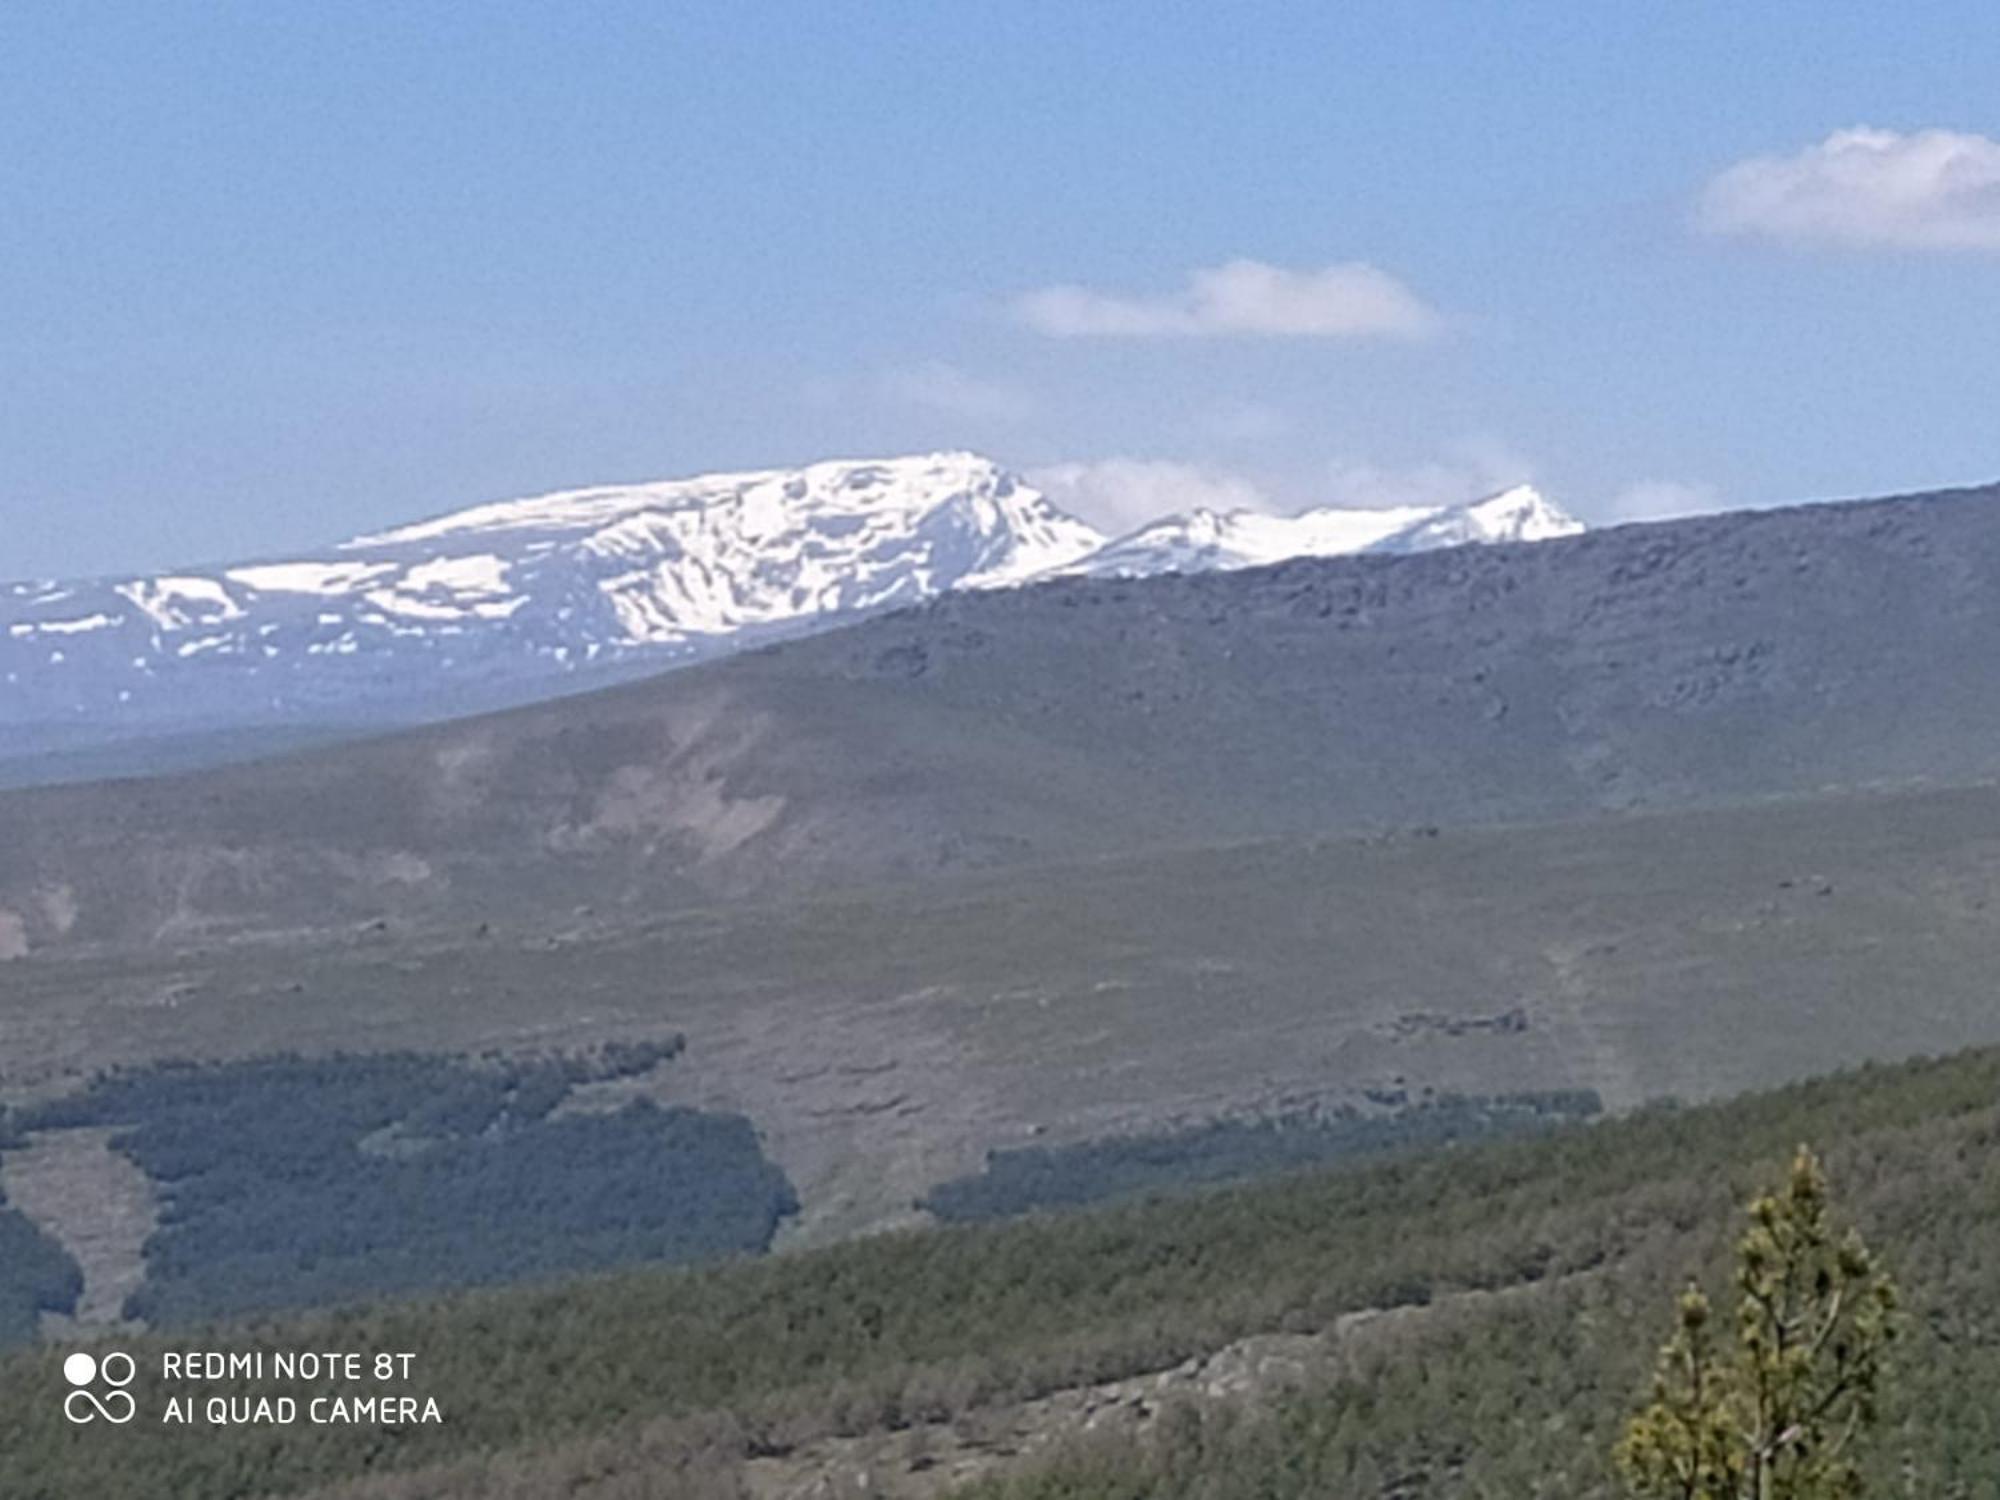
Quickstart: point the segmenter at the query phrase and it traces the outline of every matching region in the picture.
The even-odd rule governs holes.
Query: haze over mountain
[[[186,736],[185,760],[270,745],[270,734],[387,727],[499,707],[696,660],[956,590],[1017,585],[1068,570],[1129,574],[1234,567],[1291,556],[1535,539],[1579,528],[1529,490],[1444,509],[1170,517],[1115,544],[988,459],[946,453],[570,491],[485,505],[354,539],[316,554],[123,579],[0,584],[0,756],[85,748],[142,735],[157,765],[163,736]],[[126,769],[100,752],[52,770]],[[225,747],[225,733],[246,728],[264,733]]]

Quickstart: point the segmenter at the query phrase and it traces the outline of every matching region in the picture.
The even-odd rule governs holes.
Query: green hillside
[[[0,1406],[25,1418],[0,1433],[0,1489],[27,1499],[301,1494],[387,1497],[740,1495],[745,1463],[773,1463],[826,1436],[969,1420],[997,1404],[1169,1365],[1252,1332],[1328,1330],[1363,1309],[1398,1309],[1407,1333],[1370,1344],[1332,1384],[1258,1416],[1190,1415],[1150,1441],[1177,1444],[1165,1469],[1144,1448],[1096,1447],[1060,1458],[1057,1471],[1015,1477],[1013,1494],[1041,1497],[1362,1493],[1606,1494],[1606,1446],[1663,1330],[1666,1289],[1692,1268],[1713,1266],[1733,1235],[1735,1206],[1805,1139],[1822,1147],[1840,1199],[1905,1284],[1911,1327],[1899,1402],[1876,1466],[1884,1478],[1913,1462],[1928,1494],[1987,1496],[2000,1469],[2000,1428],[1988,1398],[2000,1374],[2000,1050],[1841,1076],[1701,1109],[1664,1109],[1534,1137],[1053,1218],[886,1236],[819,1251],[700,1270],[635,1273],[532,1290],[481,1293],[179,1335],[172,1347],[396,1349],[418,1355],[413,1387],[439,1399],[441,1426],[76,1430],[61,1419],[57,1349],[16,1356],[0,1367]],[[142,1375],[141,1405],[168,1394]],[[133,1346],[147,1369],[156,1343]]]

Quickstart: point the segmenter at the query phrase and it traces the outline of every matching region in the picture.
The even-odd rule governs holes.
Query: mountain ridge
[[[337,737],[506,707],[693,662],[957,591],[1019,586],[1079,570],[1127,574],[1220,567],[1344,549],[1325,510],[1299,518],[1227,518],[1261,538],[1255,556],[1156,548],[1106,537],[991,460],[962,451],[567,490],[446,512],[304,554],[128,577],[0,584],[0,757],[16,763],[77,751],[99,765],[106,744],[180,740],[180,752],[160,748],[162,765],[184,761],[196,735],[221,751],[223,730],[266,744],[273,730]],[[1402,549],[1517,538],[1521,526],[1485,518],[1493,503],[1393,512]],[[1348,533],[1367,541],[1368,512],[1342,513]]]

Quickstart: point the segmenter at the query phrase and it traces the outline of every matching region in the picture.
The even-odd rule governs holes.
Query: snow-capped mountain
[[[984,458],[949,453],[577,490],[482,506],[367,536],[306,556],[124,579],[0,585],[0,724],[50,723],[87,715],[138,724],[331,720],[423,703],[440,688],[455,695],[454,707],[535,695],[588,668],[669,664],[833,617],[923,600],[951,588],[1008,585],[1071,563],[1107,540]]]
[[[567,491],[466,509],[298,556],[128,578],[0,585],[0,753],[189,731],[295,726],[328,729],[414,722],[524,701],[701,658],[959,589],[1007,586],[1072,574],[1127,575],[1242,567],[1300,556],[1536,539],[1581,529],[1532,490],[1518,489],[1469,506],[1372,511],[1315,510],[1293,517],[1201,512],[1165,519],[1113,542],[989,460],[964,452]]]
[[[1583,525],[1525,484],[1478,501],[1456,506],[1371,509],[1318,508],[1287,517],[1244,511],[1220,513],[1205,509],[1164,517],[1061,569],[1072,574],[1130,577],[1252,567],[1304,556],[1329,556],[1365,552],[1401,553],[1472,544],[1538,541],[1581,532]]]

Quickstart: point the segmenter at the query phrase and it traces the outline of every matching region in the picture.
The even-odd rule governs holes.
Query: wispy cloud
[[[1706,184],[1695,215],[1699,227],[1713,234],[1765,238],[1790,244],[1942,251],[2000,251],[2000,141],[1974,134],[1932,129],[1906,134],[1863,127],[1835,132],[1819,143],[1789,156],[1759,156],[1734,164]]]
[[[1203,465],[1166,460],[1114,457],[1095,461],[1063,463],[1029,471],[1026,478],[1062,508],[1112,534],[1123,534],[1165,514],[1203,508],[1220,511],[1274,509],[1271,499],[1250,479]]]
[[[1243,258],[1216,267],[1195,270],[1179,292],[1155,297],[1120,295],[1072,285],[1051,286],[1024,294],[1015,304],[1016,315],[1029,326],[1049,336],[1142,338],[1243,336],[1275,338],[1420,338],[1437,332],[1443,320],[1396,277],[1364,262],[1339,263],[1315,270],[1294,270]]]
[[[1403,465],[1382,465],[1363,460],[1341,459],[1328,464],[1324,492],[1317,504],[1373,509],[1401,506],[1434,506],[1459,504],[1486,496],[1532,479],[1535,465],[1505,445],[1488,439],[1471,439],[1457,445],[1441,457]]]
[[[1712,512],[1727,508],[1725,501],[1713,487],[1705,483],[1660,479],[1645,479],[1628,484],[1604,503],[1589,509],[1588,518],[1597,525],[1612,525],[1629,522],[1660,520]]]
[[[1512,449],[1492,439],[1472,438],[1451,446],[1438,458],[1396,467],[1351,458],[1331,461],[1316,471],[1256,478],[1210,463],[1126,456],[1057,464],[1029,471],[1026,477],[1058,504],[1113,534],[1130,531],[1163,515],[1202,508],[1224,512],[1239,510],[1289,514],[1301,509],[1330,506],[1360,509],[1461,504],[1529,480],[1533,466]]]

